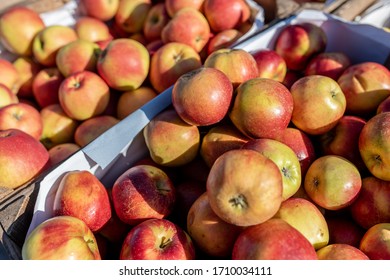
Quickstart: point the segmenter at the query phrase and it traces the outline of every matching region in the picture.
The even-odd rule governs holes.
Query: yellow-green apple
[[[204,62],[204,66],[207,67],[217,68],[223,72],[228,76],[232,83],[235,90],[241,83],[251,79],[258,77],[258,71],[257,64],[253,56],[248,52],[242,49],[233,49],[223,48],[218,50],[217,50],[208,55]]]
[[[199,54],[190,46],[182,43],[172,42],[163,45],[157,50],[154,53],[151,57],[150,66],[149,79],[153,88],[154,88],[158,94],[167,89],[174,84],[181,75],[202,66],[202,62]]]
[[[187,218],[187,231],[194,242],[196,248],[210,256],[221,258],[225,258],[230,257],[232,252],[234,243],[238,235],[244,228],[227,222],[226,222],[216,215],[210,206],[209,199],[207,192],[205,192],[197,198],[190,207]]]
[[[205,67],[200,67],[184,74],[176,81],[172,90],[172,105],[180,117],[189,124],[197,126],[207,126],[215,124],[221,121],[228,114],[233,96],[233,85],[227,76],[221,71],[215,68]]]
[[[353,220],[363,228],[367,229],[376,224],[390,221],[390,206],[388,202],[390,201],[390,181],[385,181],[372,176],[362,178],[362,187],[360,192],[357,198],[350,207],[350,210]]]
[[[321,75],[329,77],[337,81],[346,68],[347,68],[351,65],[351,61],[347,55],[343,52],[323,52],[314,56],[308,63],[304,70],[304,73],[306,76],[311,75]]]
[[[364,253],[372,260],[390,260],[390,223],[380,223],[375,225],[374,225],[367,230],[363,236],[360,243],[359,248]]]
[[[296,193],[300,186],[302,181],[300,164],[297,156],[291,148],[285,144],[279,141],[273,139],[265,138],[258,138],[256,139],[252,139],[245,143],[242,147],[242,149],[247,149],[254,150],[260,153],[274,162],[278,167],[280,171],[282,178],[283,186],[282,197],[284,201],[289,198]]]
[[[310,166],[306,174],[304,181],[304,187],[309,197],[318,205],[329,210],[339,210],[351,205],[358,195],[361,189],[362,181],[359,171],[355,165],[346,159],[342,157],[334,155],[325,155],[317,158]]]
[[[273,218],[279,218],[287,222],[305,236],[316,250],[328,245],[329,239],[329,231],[326,219],[322,213],[315,204],[304,198],[298,198],[292,197],[282,202],[280,208]]]
[[[245,22],[249,20],[251,15],[251,11],[249,6],[247,2],[242,0],[204,0],[203,6],[203,10],[212,30],[215,32],[219,32],[228,29],[237,28]]]
[[[284,131],[290,123],[293,111],[293,99],[291,94],[287,88],[279,82],[271,79],[263,78],[254,78],[244,82],[237,87],[232,103],[232,107],[229,113],[229,117],[233,123],[242,133],[250,138],[269,138],[274,139]]]
[[[26,57],[20,56],[13,61],[13,64],[17,71],[19,76],[16,87],[17,91],[18,98],[34,98],[33,93],[32,86],[33,80],[38,73],[41,69],[41,65],[34,60],[30,57]]]
[[[306,67],[310,59],[314,56],[325,51],[328,39],[326,34],[321,27],[309,22],[305,22],[297,24],[291,24],[284,27],[277,35],[275,41],[275,50],[279,55],[283,57],[287,65],[287,68],[293,70],[304,70]]]
[[[0,40],[3,46],[9,51],[19,56],[32,56],[32,43],[34,38],[38,32],[45,28],[45,23],[36,11],[27,7],[20,5],[18,5],[5,11],[0,18]]]
[[[40,141],[42,142],[47,149],[49,149],[59,144],[70,142],[74,142],[74,134],[79,122],[73,119],[66,114],[62,108],[60,104],[56,103],[47,106],[41,109],[40,113],[43,124],[43,129]]]
[[[347,109],[348,113],[362,116],[366,116],[375,113],[379,104],[390,95],[390,71],[384,66],[375,62],[364,62],[352,65],[346,69],[337,81],[345,95],[347,102]]]
[[[19,73],[17,69],[12,62],[4,58],[0,58],[0,83],[4,85],[8,88],[15,94],[17,94],[19,87],[18,88]]]
[[[335,215],[331,216],[327,215],[329,216],[325,216],[329,231],[329,244],[347,244],[358,248],[361,239],[365,233],[365,229],[360,226],[352,219],[350,215]]]
[[[152,6],[151,0],[119,0],[119,6],[114,18],[117,25],[123,30],[128,33],[133,33],[142,32],[145,22],[148,13]]]
[[[213,52],[219,49],[226,48],[230,47],[233,43],[235,43],[238,39],[242,37],[244,33],[237,29],[227,29],[222,31],[221,31],[210,37],[210,38],[207,44],[207,50],[206,54],[207,56],[211,54]]]
[[[83,121],[92,117],[102,114],[108,105],[110,97],[110,88],[102,78],[96,73],[84,70],[84,71],[74,73],[67,77],[63,80],[58,91],[59,101],[61,106],[66,114],[70,117],[76,120]]]
[[[291,89],[291,86],[298,80],[303,77],[303,74],[299,71],[298,71],[287,69],[287,71],[284,80],[281,82],[289,89]]]
[[[56,165],[66,159],[73,154],[78,151],[81,147],[75,143],[71,142],[67,142],[69,143],[64,143],[56,145],[49,149],[48,148],[49,156],[49,163],[48,163],[50,167]]]
[[[315,249],[305,236],[292,226],[282,219],[272,218],[260,224],[251,226],[243,230],[237,238],[234,244],[232,255],[232,260],[316,260],[317,257]]]
[[[67,77],[76,72],[85,71],[96,72],[96,68],[98,57],[100,53],[101,49],[96,43],[82,39],[78,39],[61,47],[58,51],[56,55],[56,65],[59,70],[64,77]]]
[[[389,112],[390,110],[390,96],[389,96],[378,105],[376,113],[377,114],[384,112]]]
[[[338,122],[345,112],[347,103],[345,95],[336,81],[328,77],[319,75],[309,75],[301,78],[294,83],[290,90],[293,100],[293,110],[291,120],[296,127],[309,134],[314,135],[322,134],[332,129]]]
[[[322,248],[321,248],[317,251],[317,255],[319,260],[369,260],[368,256],[359,249],[355,247],[348,244],[330,244],[326,246]]]
[[[72,171],[67,171],[60,180],[58,188],[56,192],[53,204],[53,214],[56,216],[72,216],[80,219],[85,222],[92,232],[98,232],[107,222],[111,216],[111,207],[109,197],[106,189],[102,182],[93,174],[89,171],[85,170],[76,170]]]
[[[186,44],[192,47],[198,53],[205,47],[209,40],[210,36],[210,27],[208,22],[204,15],[199,11],[193,8],[186,7],[180,10],[170,19],[164,27],[161,32],[161,38],[164,43],[173,42],[177,42]]]
[[[120,96],[117,104],[116,113],[118,119],[122,120],[129,115],[157,96],[156,91],[152,87],[148,86],[142,86],[134,90],[128,91],[123,92]]]
[[[108,26],[104,21],[94,17],[88,16],[82,16],[78,18],[77,17],[74,27],[75,30],[79,39],[86,40],[92,42],[98,42],[105,41],[113,39]]]
[[[75,143],[82,147],[86,146],[88,144],[94,140],[106,131],[118,123],[119,123],[119,119],[109,115],[98,115],[100,116],[95,116],[87,119],[80,123],[76,129],[74,135],[74,139]]]
[[[147,41],[150,42],[160,39],[161,39],[161,33],[164,27],[168,22],[170,19],[166,9],[166,3],[161,2],[153,5],[152,6],[148,12],[143,26],[143,30],[142,31]]]
[[[7,129],[5,130],[0,130],[0,186],[11,189],[15,189],[21,186],[41,173],[46,168],[49,157],[48,151],[46,149],[37,139],[19,129]]]
[[[361,131],[366,123],[366,120],[360,117],[351,115],[346,115],[346,114],[341,117],[336,126],[327,132],[322,134],[317,138],[318,142],[322,155],[338,155],[343,157],[347,159],[353,163],[359,170],[362,173],[368,171],[362,159],[359,151],[358,142]]]
[[[378,114],[368,120],[361,131],[358,142],[359,150],[364,162],[371,174],[380,179],[390,181],[390,128],[389,124],[390,120],[390,112],[383,112],[385,113]]]
[[[192,240],[185,230],[174,223],[166,219],[148,219],[132,228],[125,238],[122,245],[119,257],[120,260],[191,260],[195,259],[195,248]]]
[[[43,108],[49,105],[59,103],[59,99],[58,92],[61,84],[65,77],[62,75],[57,67],[45,67],[38,72],[33,78],[32,85],[32,91],[34,99],[41,108]]]
[[[166,0],[165,3],[165,7],[169,16],[172,17],[180,10],[183,8],[190,7],[202,12],[203,12],[203,4],[204,0]]]
[[[190,162],[197,156],[200,145],[200,132],[197,126],[191,125],[183,121],[174,109],[167,109],[155,116],[145,127],[143,131],[144,139],[150,155],[153,160],[158,164],[171,167],[180,166]]]
[[[227,151],[234,149],[240,149],[244,144],[248,142],[249,138],[241,133],[235,126],[230,123],[221,123],[212,127],[203,135],[199,152],[203,160],[209,168],[212,166],[217,158],[221,155]]]
[[[12,129],[17,129],[21,130],[30,135],[39,141],[42,134],[43,128],[43,124],[39,110],[32,106],[26,103],[18,102],[19,103],[10,104],[1,108],[0,109],[0,130]]]
[[[56,55],[59,49],[69,43],[74,41],[78,38],[77,34],[73,28],[69,26],[59,25],[50,25],[52,26],[47,26],[43,29],[34,37],[32,49],[33,53],[33,57],[42,65],[47,67],[51,67],[56,65]]]
[[[262,223],[274,216],[278,210],[283,199],[282,195],[283,187],[282,175],[277,165],[271,160],[257,151],[245,149],[236,149],[225,152],[214,163],[210,170],[206,185],[210,205],[213,210],[220,218],[226,222],[241,226],[249,226]]]
[[[19,102],[19,100],[18,96],[11,91],[8,87],[3,84],[0,83],[0,109],[5,106],[9,105],[10,104],[14,104]]]
[[[101,258],[95,236],[93,233],[83,221],[75,217],[69,216],[56,216],[46,220],[40,224],[27,236],[22,248],[22,256],[23,260],[100,260]]]
[[[79,7],[82,12],[82,14],[90,16],[101,20],[106,22],[114,18],[118,10],[120,0],[80,0],[79,3]]]
[[[123,38],[112,40],[100,54],[97,63],[97,70],[99,74],[111,88],[121,91],[133,90],[139,88],[147,78],[149,70],[150,56],[148,51],[144,45],[133,39]]]
[[[281,56],[275,51],[271,49],[261,49],[252,53],[252,54],[256,61],[258,67],[259,77],[262,78],[267,78],[275,80],[281,82],[283,82],[286,76],[287,70],[287,65],[283,57]]]

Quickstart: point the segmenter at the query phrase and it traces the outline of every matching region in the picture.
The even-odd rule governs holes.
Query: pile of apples
[[[187,45],[199,58],[190,57],[181,61],[185,51],[171,53],[167,46],[175,46],[177,42],[165,43],[152,52],[142,44],[131,39],[111,39],[103,49],[96,63],[96,72],[90,71],[90,75],[99,78],[91,81],[95,91],[80,102],[73,94],[72,85],[78,89],[89,76],[62,83],[59,89],[59,103],[65,114],[73,120],[91,119],[101,104],[106,102],[105,92],[135,91],[143,87],[146,79],[157,95],[161,93],[152,79],[157,79],[162,91],[172,85],[172,104],[156,116],[144,128],[143,135],[149,156],[140,160],[122,174],[108,187],[88,171],[69,171],[62,177],[54,199],[53,216],[36,227],[27,237],[22,249],[23,259],[173,259],[180,260],[203,259],[262,259],[271,260],[294,259],[348,259],[353,260],[390,259],[390,111],[390,71],[381,64],[369,61],[353,64],[345,52],[325,52],[328,41],[326,34],[319,26],[307,22],[286,26],[276,36],[274,49],[263,49],[253,52],[222,47],[212,51],[202,58],[196,47]],[[168,50],[170,59],[162,59],[163,50]],[[151,58],[147,63],[135,57]],[[203,12],[210,1],[204,0]],[[159,69],[158,75],[153,74],[153,69]]]

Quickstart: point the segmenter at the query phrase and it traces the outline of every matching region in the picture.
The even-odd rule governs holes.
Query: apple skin
[[[237,149],[224,152],[214,163],[210,170],[206,185],[210,205],[216,215],[226,222],[239,226],[248,226],[261,223],[271,218],[278,210],[283,199],[282,196],[283,186],[282,177],[278,167],[274,162],[256,151],[245,149]]]
[[[210,38],[207,44],[207,53],[206,51],[207,56],[218,49],[227,48],[233,44],[235,42],[241,37],[245,34],[239,30],[235,29],[228,29],[219,32],[212,36]]]
[[[355,222],[364,228],[367,229],[378,223],[390,222],[390,205],[387,203],[390,199],[390,181],[384,181],[372,176],[363,178],[362,183],[362,188],[357,198],[350,207],[350,211],[353,219]]]
[[[317,255],[319,260],[369,260],[368,256],[365,254],[359,249],[353,246],[346,244],[330,244],[326,246],[322,248],[321,248],[317,251]]]
[[[38,175],[44,170],[45,170],[49,159],[49,154],[45,147],[36,139],[30,135],[18,129],[8,129],[6,130],[0,130],[0,186],[11,189],[15,189],[21,186]]]
[[[10,91],[16,94],[18,90],[18,85],[17,85],[19,77],[19,74],[17,69],[14,64],[7,60],[2,58],[0,58],[0,84],[2,84],[7,87]]]
[[[18,98],[34,98],[32,88],[32,83],[34,78],[37,74],[42,68],[41,65],[34,60],[30,57],[19,57],[14,60],[13,64],[17,71],[19,76],[18,81],[16,85],[17,93]]]
[[[142,32],[148,12],[149,12],[152,6],[151,0],[120,0],[118,9],[115,15],[114,19],[117,25],[124,31],[128,33],[135,33]]]
[[[38,32],[45,28],[45,24],[39,14],[35,11],[29,8],[22,6],[16,6],[10,8],[1,15],[0,20],[0,40],[3,46],[9,51],[19,56],[32,56],[32,46],[34,38]]]
[[[195,259],[195,250],[193,242],[187,233],[181,228],[167,219],[150,219],[139,224],[132,228],[126,237],[122,245],[119,258],[121,260],[191,260]]]
[[[290,90],[293,100],[294,105],[291,120],[296,127],[309,134],[314,135],[322,134],[332,129],[344,114],[346,109],[346,98],[337,82],[329,77],[318,75],[311,75],[300,78],[293,84]]]
[[[108,40],[112,40],[113,38],[109,30],[109,28],[105,22],[97,18],[89,16],[82,16],[78,18],[77,17],[74,27],[79,39],[86,40],[90,42],[99,42]]]
[[[297,230],[282,219],[272,218],[264,222],[244,229],[237,238],[234,245],[232,255],[232,260],[317,260],[316,252],[314,248],[306,238]]]
[[[282,82],[283,86],[284,85],[290,90],[293,84],[298,80],[304,76],[302,72],[301,71],[297,71],[288,69],[287,70],[284,80]]]
[[[159,3],[152,5],[147,15],[144,23],[143,30],[142,30],[145,37],[148,42],[161,39],[161,34],[164,27],[169,22],[170,18],[166,8],[167,7],[167,3]]]
[[[74,153],[78,151],[81,147],[75,143],[69,142],[70,143],[65,143],[59,144],[49,149],[48,148],[49,156],[49,163],[48,165],[52,167],[53,166],[58,164],[69,157],[70,156]]]
[[[242,83],[248,80],[258,77],[258,71],[257,64],[253,56],[248,52],[242,49],[233,49],[223,48],[213,52],[209,55],[207,57],[204,62],[204,66],[207,67],[217,68],[226,74],[229,78],[233,85],[234,90]]]
[[[83,121],[92,117],[102,114],[108,105],[110,97],[110,88],[102,78],[96,73],[84,70],[84,71],[74,73],[63,80],[58,91],[59,98],[59,102],[65,113],[72,118],[79,121]]]
[[[90,16],[106,22],[114,18],[118,10],[120,0],[80,0],[79,2],[80,10],[82,14]]]
[[[367,121],[360,134],[358,143],[360,154],[364,162],[371,174],[378,178],[386,181],[390,181],[390,129],[389,125],[390,119],[390,112],[384,112],[376,115]]]
[[[229,116],[234,125],[245,135],[251,138],[269,138],[274,139],[287,128],[291,120],[293,109],[293,100],[292,96],[287,88],[279,82],[270,79],[262,78],[254,78],[242,83],[236,90],[232,107],[230,111]]]
[[[137,165],[128,169],[115,180],[112,189],[112,199],[115,211],[120,220],[129,225],[136,225],[148,219],[154,218],[161,219],[166,217],[172,212],[176,198],[176,192],[172,181],[165,172],[161,169],[151,165]]]
[[[18,96],[12,92],[11,91],[8,87],[3,84],[0,83],[0,109],[5,106],[12,104],[18,103],[19,101]]]
[[[342,157],[334,155],[320,156],[312,163],[307,172],[304,181],[304,187],[309,197],[318,205],[329,210],[339,210],[351,205],[358,195],[361,189],[362,181],[359,171],[350,161]]]
[[[389,96],[378,105],[376,113],[377,114],[385,112],[389,112],[390,110],[390,96]]]
[[[364,117],[375,113],[379,104],[389,96],[390,96],[390,71],[384,66],[375,62],[365,62],[352,65],[346,69],[337,81],[346,97],[347,103],[347,113]]]
[[[63,80],[64,80],[64,76],[61,73],[57,67],[45,67],[38,72],[34,77],[32,83],[32,92],[35,100],[41,108],[43,108],[49,105],[55,104],[59,103],[58,91]]]
[[[345,53],[341,52],[324,52],[316,55],[309,61],[304,71],[305,76],[312,75],[321,75],[329,77],[337,81],[338,79],[344,71],[346,69],[351,65],[351,61]]]
[[[186,7],[190,7],[202,12],[203,12],[203,6],[204,0],[166,0],[165,3],[166,10],[169,16],[172,17],[181,9]]]
[[[150,56],[145,46],[133,39],[121,38],[112,40],[100,54],[97,63],[97,70],[99,74],[111,88],[121,91],[133,90],[139,88],[146,79],[149,71]],[[113,69],[117,69],[114,72]]]
[[[129,115],[157,96],[157,94],[155,90],[149,86],[142,86],[137,89],[130,91],[126,91],[121,94],[118,101],[116,111],[116,117],[121,120]]]
[[[351,215],[336,215],[332,216],[326,215],[326,219],[329,231],[329,244],[347,244],[358,248],[360,241],[364,234],[366,230],[360,226],[352,219]]]
[[[380,223],[371,227],[366,231],[361,240],[359,247],[360,250],[364,253],[372,260],[390,260],[390,242],[389,238],[390,228],[390,223]]]
[[[192,205],[189,210],[187,218],[187,231],[194,242],[196,247],[204,253],[210,256],[222,258],[226,258],[231,256],[234,243],[237,237],[243,228],[224,221],[216,215],[210,206],[207,192],[205,192],[197,198]]]
[[[283,57],[286,62],[288,69],[295,70],[304,70],[306,67],[309,61],[313,56],[322,52],[325,50],[328,41],[326,34],[322,29],[322,28],[312,23],[306,22],[304,23],[289,25],[283,28],[277,36],[275,43],[275,50],[279,55]]]
[[[259,73],[259,78],[267,78],[275,80],[281,82],[283,82],[286,76],[287,70],[287,65],[283,57],[280,56],[276,51],[269,49],[261,49],[252,53],[252,54],[256,61],[258,67]]]
[[[22,248],[22,256],[23,260],[100,260],[101,258],[95,236],[85,223],[81,220],[75,217],[69,216],[56,216],[46,220],[37,226],[27,237]]]
[[[197,126],[207,126],[215,124],[221,121],[228,114],[233,96],[233,86],[228,77],[221,71],[215,68],[202,67],[183,74],[177,81],[176,81],[172,90],[172,104],[178,114],[183,120],[189,124]]]

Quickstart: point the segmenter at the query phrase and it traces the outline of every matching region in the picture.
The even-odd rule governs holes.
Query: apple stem
[[[164,235],[161,240],[160,246],[158,246],[162,249],[168,246],[171,241],[171,240],[170,238],[166,238]]]

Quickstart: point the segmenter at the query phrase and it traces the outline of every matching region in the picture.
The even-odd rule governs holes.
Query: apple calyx
[[[233,208],[245,209],[248,208],[248,204],[247,200],[245,196],[241,194],[238,195],[230,199],[229,198],[229,202]]]

